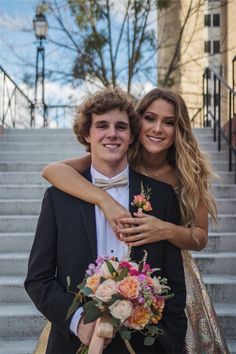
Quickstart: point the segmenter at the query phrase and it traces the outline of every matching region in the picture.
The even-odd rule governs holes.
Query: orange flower
[[[127,277],[118,283],[118,292],[126,298],[131,299],[136,299],[138,296],[140,287],[139,282],[137,278],[133,276],[127,276]]]
[[[93,292],[94,293],[95,293],[97,289],[100,284],[100,275],[96,274],[93,275],[87,278],[86,285],[86,287],[89,287]]]
[[[152,209],[151,205],[149,201],[146,201],[143,205],[143,210],[147,212],[152,210]]]
[[[143,329],[149,322],[151,317],[151,313],[150,310],[142,305],[143,306],[136,306],[133,310],[131,316],[127,319],[126,323],[128,327],[133,328],[139,330]]]

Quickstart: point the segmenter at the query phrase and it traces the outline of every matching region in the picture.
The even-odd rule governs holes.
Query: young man
[[[78,309],[67,321],[65,320],[68,309],[72,302],[73,295],[67,292],[66,278],[70,274],[71,282],[71,290],[76,291],[76,287],[82,280],[89,263],[94,262],[98,255],[114,255],[120,259],[127,251],[127,246],[116,238],[111,228],[108,224],[99,208],[62,192],[52,186],[46,191],[29,260],[29,267],[25,287],[36,306],[52,323],[47,349],[47,353],[54,354],[69,354],[76,353],[81,342],[88,344],[92,335],[94,324],[84,325],[81,315],[82,309]],[[80,142],[84,143],[91,152],[91,169],[85,174],[86,178],[96,184],[96,180],[102,179],[111,184],[107,191],[125,207],[131,211],[135,211],[130,203],[134,195],[140,194],[141,184],[151,187],[151,202],[153,210],[152,215],[158,210],[158,218],[172,222],[179,223],[179,217],[178,204],[172,188],[168,185],[138,174],[127,167],[127,153],[129,146],[137,135],[138,123],[131,100],[121,90],[108,88],[98,92],[85,101],[81,108],[76,123],[77,132]],[[165,351],[163,341],[164,337],[154,345],[146,348],[143,344],[144,337],[138,333],[134,334],[131,344],[137,354],[160,353],[182,353],[186,330],[186,318],[184,312],[186,295],[182,260],[180,250],[166,241],[155,244],[144,245],[148,255],[148,262],[152,268],[161,268],[161,276],[166,276],[171,289],[176,295],[166,302],[163,319],[160,324],[165,328],[172,347],[171,351]],[[127,348],[118,333],[103,353],[124,354],[128,353]],[[142,260],[144,247],[136,247],[132,253],[133,260]],[[118,180],[125,182],[116,186],[114,181]]]

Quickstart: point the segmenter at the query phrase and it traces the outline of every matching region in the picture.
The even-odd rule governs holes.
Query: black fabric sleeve
[[[37,225],[35,237],[31,251],[29,260],[27,276],[25,282],[25,288],[37,308],[48,320],[52,322],[59,331],[69,338],[71,337],[69,328],[71,319],[65,320],[68,309],[72,302],[73,298],[73,294],[69,294],[59,282],[56,276],[57,266],[57,225],[56,225],[50,189],[48,189],[45,194],[42,204],[41,211]]]

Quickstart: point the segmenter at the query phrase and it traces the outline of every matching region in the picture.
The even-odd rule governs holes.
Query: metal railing
[[[0,125],[7,128],[24,128],[31,127],[34,119],[34,108],[33,103],[24,93],[9,75],[0,65]]]
[[[233,143],[232,138],[232,120],[236,115],[234,104],[234,98],[236,95],[236,91],[231,87],[228,84],[216,71],[210,68],[206,68],[203,75],[203,108],[204,126],[211,126],[211,122],[213,122],[213,140],[218,143],[218,151],[222,150],[221,149],[222,143],[222,138],[224,142],[225,141],[228,147],[228,167],[229,171],[233,171],[233,159],[234,157],[235,180],[236,184],[236,147]],[[225,107],[227,107],[225,114],[227,114],[228,118],[226,123],[222,127],[222,99],[225,99],[226,103]],[[209,87],[211,86],[214,86],[210,88],[214,90],[212,92]]]
[[[0,65],[0,126],[7,128],[37,128],[41,127],[64,128],[71,127],[74,116],[77,106],[73,105],[56,105],[36,104],[25,95],[25,94],[5,70]]]

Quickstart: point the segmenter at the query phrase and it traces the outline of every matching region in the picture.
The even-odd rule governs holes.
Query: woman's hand
[[[117,229],[121,240],[128,244],[132,246],[138,246],[150,243],[152,243],[168,239],[168,235],[171,235],[171,224],[167,222],[161,220],[153,216],[148,215],[141,212],[137,212],[139,213],[134,213],[134,218],[124,218],[120,219],[120,223],[127,226],[125,227]]]
[[[129,211],[116,201],[108,194],[107,193],[107,197],[103,199],[99,206],[101,207],[106,218],[110,224],[117,238],[120,239],[118,230],[120,229],[118,228],[122,228],[122,229],[126,227],[125,223],[121,222],[121,219],[126,219],[131,217],[131,215]]]

